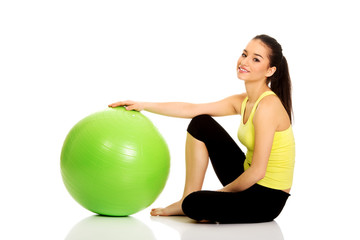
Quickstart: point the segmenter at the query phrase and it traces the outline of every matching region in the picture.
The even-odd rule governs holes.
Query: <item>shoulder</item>
[[[259,102],[259,103],[255,113],[253,121],[255,125],[256,122],[262,125],[266,124],[269,128],[269,124],[277,129],[280,125],[286,124],[288,121],[288,116],[284,107],[280,99],[275,95],[269,95],[265,97]]]
[[[247,94],[245,93],[241,93],[243,94],[238,94],[230,96],[228,99],[231,103],[237,114],[241,114],[241,107],[243,102],[247,96]]]
[[[266,96],[262,99],[261,100],[258,105],[258,109],[261,111],[266,110],[281,110],[281,108],[283,108],[281,101],[278,96],[274,95],[270,95]]]
[[[228,99],[238,101],[243,101],[247,96],[247,94],[245,93],[241,93],[243,94],[236,94],[228,97]]]
[[[255,112],[254,119],[254,123],[257,122],[265,123],[270,124],[276,124],[277,121],[279,117],[278,117],[281,111],[281,109],[280,109],[282,105],[280,99],[275,95],[267,95],[269,96],[264,97],[259,103]]]

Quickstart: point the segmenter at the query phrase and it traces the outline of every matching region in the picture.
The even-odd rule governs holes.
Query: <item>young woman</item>
[[[183,195],[180,200],[164,208],[156,208],[151,210],[151,215],[155,216],[184,215],[199,221],[211,221],[229,223],[250,223],[272,221],[280,214],[288,198],[292,184],[295,159],[295,144],[291,124],[292,116],[291,83],[286,59],[282,54],[282,48],[276,40],[266,35],[258,35],[250,41],[244,50],[237,63],[237,77],[245,82],[246,93],[232,96],[216,102],[202,104],[182,103],[178,102],[160,103],[125,101],[115,103],[108,105],[112,107],[125,106],[127,110],[147,111],[173,117],[192,118],[187,130],[186,149],[186,177]],[[242,117],[238,133],[239,140],[247,149],[246,156],[229,135],[211,116],[225,116],[239,113]],[[219,179],[224,187],[217,191],[202,191],[202,186],[208,164],[209,158]]]

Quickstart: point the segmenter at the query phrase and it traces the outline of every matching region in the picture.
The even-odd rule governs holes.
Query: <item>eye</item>
[[[259,62],[261,61],[257,58],[254,58],[253,61],[255,62]]]
[[[241,56],[243,57],[247,57],[248,56],[244,53],[243,52]]]

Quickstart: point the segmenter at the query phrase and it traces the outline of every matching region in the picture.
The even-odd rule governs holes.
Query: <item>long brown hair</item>
[[[271,51],[269,56],[270,62],[270,67],[276,66],[276,71],[272,76],[267,78],[267,83],[272,91],[279,97],[287,112],[289,116],[291,123],[292,121],[292,117],[293,113],[291,91],[292,91],[291,80],[289,73],[288,65],[285,56],[283,56],[282,49],[281,45],[277,41],[277,40],[267,35],[261,34],[263,35],[258,35],[254,38],[262,41]]]

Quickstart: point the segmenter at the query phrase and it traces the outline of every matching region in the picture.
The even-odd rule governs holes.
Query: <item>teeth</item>
[[[248,71],[240,67],[238,68],[242,71],[248,72]]]

